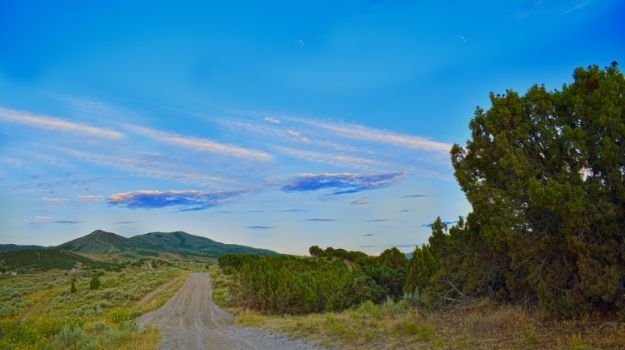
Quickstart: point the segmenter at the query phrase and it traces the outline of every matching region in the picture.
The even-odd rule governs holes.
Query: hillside
[[[99,230],[60,245],[56,248],[79,253],[92,254],[117,254],[127,256],[134,256],[157,255],[161,253],[174,253],[184,255],[200,256],[214,258],[229,254],[277,255],[278,253],[268,250],[255,248],[239,245],[220,243],[204,237],[192,235],[182,231],[172,232],[153,232],[128,238],[109,232]]]
[[[130,240],[149,246],[155,246],[159,251],[177,253],[185,255],[196,255],[210,257],[218,257],[229,254],[244,254],[267,255],[278,255],[278,253],[268,250],[233,244],[226,244],[209,239],[205,237],[197,236],[180,231],[174,232],[153,232],[146,234],[132,237]]]
[[[0,265],[3,269],[11,271],[24,269],[29,270],[35,270],[46,271],[52,269],[69,269],[81,265],[86,267],[99,268],[106,268],[110,266],[108,263],[95,261],[74,253],[57,249],[26,249],[0,253]]]
[[[26,245],[6,244],[0,244],[0,253],[5,252],[21,250],[30,249],[35,250],[42,249],[46,249],[46,247],[34,245]]]
[[[98,254],[147,255],[156,255],[155,251],[157,251],[156,247],[151,246],[113,233],[100,230],[97,230],[87,235],[62,244],[56,248],[80,253]]]

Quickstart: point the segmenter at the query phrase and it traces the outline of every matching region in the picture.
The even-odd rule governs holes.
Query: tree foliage
[[[101,283],[98,275],[94,275],[90,281],[90,289],[95,290],[100,288]]]
[[[361,252],[349,252],[343,249],[335,249],[329,246],[326,250],[313,246],[310,250],[315,259],[289,256],[271,256],[265,257],[249,255],[228,255],[217,259],[223,271],[233,275],[239,284],[234,299],[239,305],[270,313],[286,313],[293,314],[326,311],[338,311],[367,301],[380,302],[389,297],[394,298],[401,297],[407,262],[405,256],[395,248],[387,250],[378,257],[371,257]]]
[[[595,66],[575,70],[573,83],[555,91],[547,91],[544,86],[532,86],[524,96],[510,90],[502,95],[490,94],[491,106],[487,111],[478,107],[470,124],[471,138],[465,147],[454,145],[451,155],[456,177],[473,208],[467,220],[448,230],[435,222],[429,244],[416,250],[410,267],[406,290],[422,289],[439,298],[449,297],[450,290],[458,294],[488,295],[507,300],[537,304],[545,310],[561,315],[571,315],[592,310],[622,310],[625,296],[625,78],[614,63],[603,70]]]
[[[76,283],[75,285],[76,280],[74,277],[71,282],[70,293],[72,293],[73,294],[77,292]]]

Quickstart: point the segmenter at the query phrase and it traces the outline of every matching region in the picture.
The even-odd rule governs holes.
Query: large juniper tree
[[[465,147],[455,145],[452,150],[452,161],[457,179],[473,208],[468,225],[480,228],[473,233],[487,246],[480,259],[473,256],[476,261],[489,262],[490,277],[501,279],[497,284],[508,297],[516,300],[535,301],[548,310],[560,313],[580,312],[590,309],[624,307],[625,275],[625,79],[615,63],[603,70],[595,66],[575,70],[573,83],[557,91],[547,91],[544,86],[534,86],[523,96],[511,90],[502,95],[490,94],[491,108],[487,110],[478,108],[470,125],[472,135]]]

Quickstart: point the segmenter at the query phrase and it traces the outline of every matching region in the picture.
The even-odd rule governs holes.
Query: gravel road
[[[293,349],[310,350],[318,350],[323,348],[298,340],[294,340],[282,335],[259,329],[246,328],[234,325],[233,316],[218,307],[211,299],[212,291],[208,273],[192,273],[178,292],[164,305],[159,309],[143,315],[138,320],[139,329],[152,326],[159,328],[163,337],[160,345],[160,349],[216,349],[289,350]]]

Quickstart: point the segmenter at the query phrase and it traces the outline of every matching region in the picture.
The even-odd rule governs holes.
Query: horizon
[[[55,246],[99,229],[128,237],[144,233],[182,231],[225,243],[268,249],[287,254],[307,255],[310,246],[343,248],[374,255],[393,246],[407,253],[428,240],[431,223],[438,217],[450,223],[472,211],[452,172],[449,151],[453,144],[464,145],[470,134],[468,126],[476,107],[489,108],[489,92],[504,93],[508,88],[523,93],[534,84],[543,84],[551,91],[571,82],[574,68],[624,62],[625,3],[617,1],[558,1],[550,2],[427,4],[399,1],[352,1],[339,4],[321,2],[307,5],[278,2],[263,6],[249,2],[244,5],[188,3],[173,5],[147,3],[86,5],[78,1],[67,8],[23,2],[0,5],[0,178],[0,244]]]

